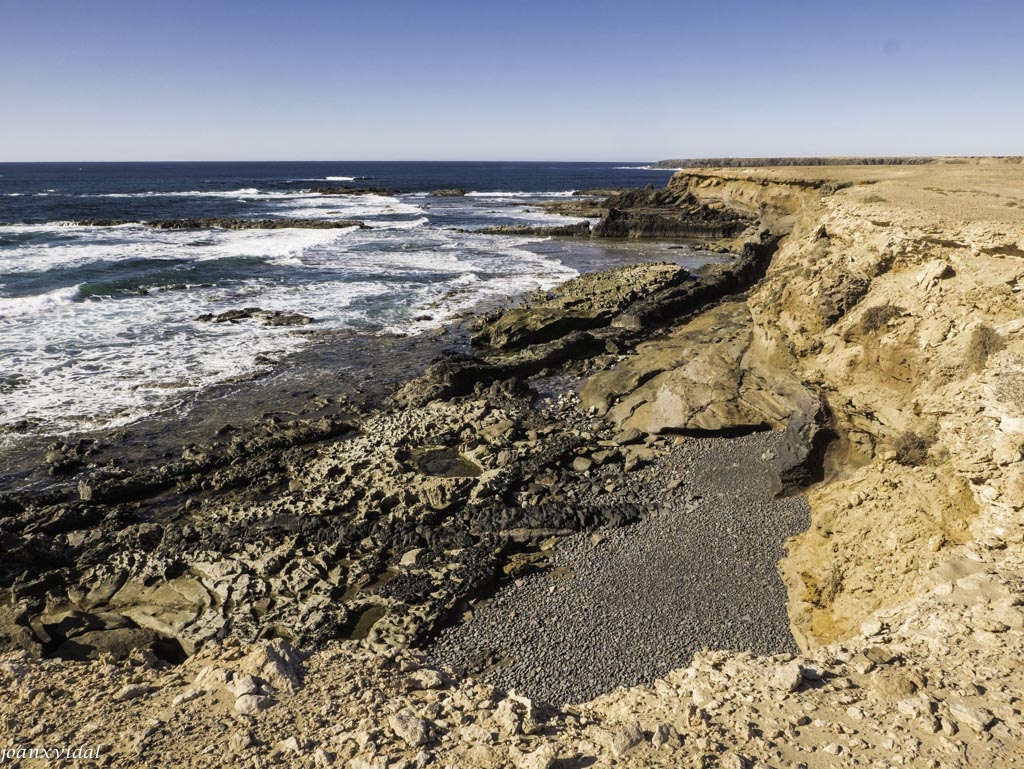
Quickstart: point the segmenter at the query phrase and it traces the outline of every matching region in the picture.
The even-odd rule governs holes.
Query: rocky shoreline
[[[1022,747],[1024,584],[1019,288],[1024,280],[1019,171],[1010,164],[979,161],[892,168],[870,166],[693,171],[676,174],[666,189],[621,193],[622,213],[606,227],[629,236],[699,229],[738,256],[695,275],[671,264],[636,265],[578,279],[477,320],[469,346],[448,350],[382,402],[235,430],[132,469],[94,466],[87,450],[60,489],[2,496],[1,671],[13,704],[0,706],[18,745],[43,734],[82,741],[98,734],[109,761],[156,766],[169,749],[182,766],[235,765],[268,757],[286,766],[476,766],[874,766],[1012,766]],[[706,504],[686,452],[708,461],[709,493],[749,493],[738,449],[712,447],[742,434],[764,483],[753,505],[769,509],[767,486],[808,513],[810,523],[753,516],[756,533],[789,538],[781,568],[790,630],[802,653],[783,645],[777,612],[713,643],[748,649],[731,652],[645,648],[666,626],[646,619],[622,635],[638,659],[625,661],[613,645],[606,676],[571,659],[592,644],[585,621],[563,633],[526,630],[592,606],[600,578],[572,582],[571,572],[623,579],[617,597],[599,601],[645,614],[628,590],[668,571],[683,524]],[[745,579],[744,555],[720,564],[736,582],[721,593],[723,615],[743,624],[737,592],[768,601]],[[506,629],[521,639],[524,658],[488,646]],[[708,532],[730,518],[726,503],[705,509]],[[771,574],[769,549],[750,571],[762,582]],[[62,689],[54,679],[100,694],[88,700]],[[442,638],[433,662],[412,649]],[[551,708],[506,686],[532,686]],[[204,745],[182,749],[183,735],[202,733]],[[565,704],[617,685],[628,685],[578,705]],[[769,646],[748,653],[772,621]],[[554,642],[564,636],[572,649],[566,662]]]
[[[635,521],[643,514],[635,496],[605,492],[601,478],[637,468],[665,450],[666,438],[635,431],[616,437],[613,427],[590,418],[539,411],[528,378],[602,368],[659,327],[744,287],[763,270],[771,244],[755,244],[730,265],[713,265],[698,276],[671,264],[637,265],[585,276],[480,319],[471,341],[476,351],[443,353],[421,376],[406,383],[379,409],[224,427],[215,442],[191,445],[149,467],[98,463],[77,444],[50,452],[51,473],[69,478],[43,495],[4,494],[6,552],[2,578],[11,591],[0,636],[8,647],[70,659],[148,648],[174,661],[225,635],[249,642],[269,635],[309,646],[334,638],[366,639],[373,645],[406,645],[422,642],[545,539]],[[260,315],[255,308],[210,322]],[[301,316],[272,322],[308,322]]]

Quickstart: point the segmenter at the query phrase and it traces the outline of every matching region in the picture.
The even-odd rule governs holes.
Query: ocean
[[[566,224],[577,220],[538,210],[535,204],[570,196],[575,189],[663,185],[671,174],[630,163],[279,162],[275,163],[108,163],[0,164],[0,448],[14,446],[20,438],[118,426],[174,406],[187,395],[210,385],[247,378],[316,343],[317,334],[344,329],[367,335],[413,334],[435,328],[480,306],[507,301],[530,290],[552,286],[581,272],[650,256],[634,247],[594,241],[480,234],[473,230],[501,224]],[[73,222],[92,219],[146,220],[194,217],[329,219],[360,219],[371,229],[159,230],[142,225],[80,226]],[[269,326],[255,318],[220,323],[198,321],[198,317],[249,307],[310,316],[315,322],[298,328]],[[324,196],[310,191],[322,186],[396,188],[399,194]],[[700,264],[703,256],[675,246],[668,254],[677,261]],[[466,189],[464,197],[434,197],[428,193],[445,187]]]

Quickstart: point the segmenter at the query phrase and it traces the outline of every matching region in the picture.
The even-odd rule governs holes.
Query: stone
[[[228,749],[232,754],[237,755],[254,746],[256,742],[251,732],[243,729],[233,732],[228,739]]]
[[[516,710],[513,701],[506,699],[500,702],[495,709],[493,714],[493,718],[505,738],[512,738],[522,734],[522,714]]]
[[[644,739],[644,734],[638,722],[634,722],[624,725],[608,734],[608,746],[614,756],[618,758],[623,756],[642,743]]]
[[[246,694],[237,698],[235,702],[235,711],[241,715],[253,715],[272,706],[273,702],[272,698],[255,694]]]
[[[574,459],[572,464],[574,471],[582,473],[587,471],[593,466],[593,461],[587,457],[579,456]]]
[[[400,560],[400,565],[404,567],[412,566],[416,564],[420,557],[424,552],[424,548],[415,548],[405,552]]]
[[[227,686],[228,690],[237,698],[246,695],[262,693],[260,681],[250,674],[243,674],[234,677]]]
[[[723,757],[721,763],[722,769],[751,769],[752,763],[747,757],[741,754],[729,752]]]
[[[775,671],[772,680],[773,686],[788,692],[795,692],[801,685],[803,681],[803,675],[801,666],[797,662],[792,662],[778,667]]]
[[[949,713],[958,723],[965,725],[976,732],[982,732],[989,728],[995,720],[993,714],[985,708],[972,705],[962,701],[948,702]]]
[[[444,686],[446,682],[445,677],[437,670],[430,668],[422,668],[411,673],[407,679],[407,685],[410,690],[427,690],[440,688]]]
[[[145,685],[126,685],[116,692],[112,698],[116,701],[127,701],[144,697],[156,691],[156,687]]]
[[[653,747],[658,748],[669,744],[674,741],[678,741],[679,735],[678,731],[674,725],[663,723],[658,725],[653,734],[651,741]]]
[[[298,754],[302,752],[302,747],[301,747],[298,739],[294,736],[292,736],[276,743],[275,747],[275,751],[280,754]]]
[[[513,760],[517,769],[549,769],[554,765],[558,752],[555,746],[549,743],[545,743],[540,746],[530,753],[521,754],[517,751]]]
[[[426,744],[430,741],[431,735],[430,725],[426,720],[421,718],[408,708],[404,708],[388,718],[388,722],[395,734],[411,747],[418,747]]]

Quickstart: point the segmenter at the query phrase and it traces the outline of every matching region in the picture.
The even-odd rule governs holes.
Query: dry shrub
[[[902,314],[903,309],[892,304],[887,304],[868,308],[864,313],[861,320],[861,328],[866,333],[870,333],[886,326],[890,320]]]
[[[914,431],[908,430],[897,437],[894,446],[896,454],[896,461],[907,466],[919,466],[925,464],[928,458],[928,450],[932,442],[926,436]]]
[[[976,327],[971,333],[966,350],[966,364],[969,369],[979,373],[984,369],[989,356],[1003,349],[1005,345],[1004,338],[990,326],[983,324]]]

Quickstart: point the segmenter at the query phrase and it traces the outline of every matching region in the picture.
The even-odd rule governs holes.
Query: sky
[[[472,0],[243,0],[0,0],[0,161],[174,160],[651,160],[686,157],[847,155],[1024,154],[1024,4],[1017,1],[949,0],[795,0],[616,0]]]

